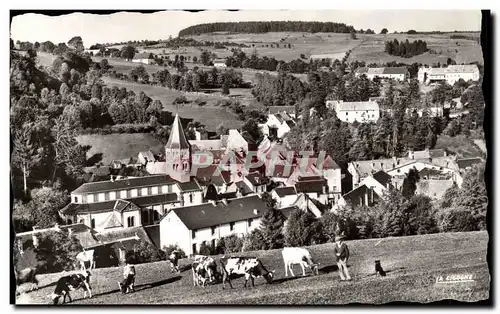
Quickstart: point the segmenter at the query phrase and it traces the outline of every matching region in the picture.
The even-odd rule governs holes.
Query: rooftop
[[[185,135],[184,130],[181,123],[180,118],[178,114],[176,114],[172,127],[169,138],[165,147],[167,148],[174,149],[189,149],[190,145]]]
[[[372,101],[358,102],[352,102],[336,101],[332,101],[329,103],[334,105],[336,110],[339,111],[356,111],[375,110],[379,110],[379,106],[377,102]]]
[[[261,217],[264,213],[267,207],[265,202],[257,195],[225,200],[227,202],[217,202],[215,205],[211,203],[207,203],[195,206],[175,208],[172,210],[186,226],[189,230],[193,230],[210,227],[233,222],[242,221],[249,219]],[[163,220],[168,214],[161,219]]]
[[[297,192],[293,186],[288,186],[290,187],[278,187],[273,190],[276,192],[276,193],[280,198],[283,197],[290,195],[296,195],[297,193]]]
[[[133,178],[128,178],[112,181],[103,181],[97,182],[85,183],[71,193],[81,194],[79,193],[92,193],[110,191],[116,190],[137,188],[151,186],[163,185],[168,184],[175,184],[178,182],[167,175],[152,175],[148,176]]]

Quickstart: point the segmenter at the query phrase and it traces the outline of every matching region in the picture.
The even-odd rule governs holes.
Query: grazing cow
[[[217,271],[217,265],[215,261],[212,257],[200,255],[196,255],[192,264],[193,278],[193,282],[194,286],[200,285],[205,287],[207,280],[211,283],[215,282],[217,275],[219,275]]]
[[[298,263],[301,267],[303,272],[303,276],[305,276],[305,267],[309,267],[311,269],[312,273],[318,275],[318,269],[319,263],[314,263],[310,253],[306,248],[287,247],[282,250],[282,254],[285,267],[285,276],[288,277],[288,270],[290,270],[291,276],[295,277],[293,270],[293,265]]]
[[[95,269],[95,263],[94,250],[84,250],[84,251],[77,254],[76,259],[77,261],[80,265],[80,270],[84,271],[87,269],[85,265],[87,263],[89,263],[89,269]]]
[[[254,279],[263,276],[270,285],[273,279],[274,274],[274,270],[270,272],[266,269],[260,260],[254,257],[231,257],[229,258],[221,258],[220,262],[223,273],[223,290],[225,287],[225,283],[227,280],[231,288],[233,288],[230,278],[232,274],[239,275],[245,275],[245,280],[244,287],[246,287],[249,278],[251,279],[252,287],[254,287]]]
[[[25,269],[24,269],[19,272],[15,271],[16,278],[16,282],[17,286],[19,286],[25,283],[31,283],[32,285],[32,290],[37,289],[38,289],[38,281],[36,277],[36,272],[37,272],[35,268],[27,268]]]
[[[88,291],[90,299],[92,296],[92,290],[90,284],[90,271],[87,270],[83,273],[75,274],[62,277],[57,281],[56,287],[54,291],[51,296],[53,304],[58,304],[59,297],[63,296],[63,303],[67,302],[66,301],[66,297],[68,297],[70,302],[73,302],[69,292],[74,290],[83,289],[84,293],[84,298],[86,298]]]
[[[180,252],[177,250],[173,250],[169,256],[168,255],[167,259],[170,263],[171,273],[178,272],[179,272],[178,261],[180,258]]]

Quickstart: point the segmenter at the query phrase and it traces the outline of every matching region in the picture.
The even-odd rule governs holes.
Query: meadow
[[[152,135],[148,133],[136,133],[132,134],[112,134],[102,135],[96,134],[82,135],[78,135],[76,139],[80,145],[90,145],[91,149],[87,153],[87,158],[91,158],[95,155],[102,154],[102,161],[104,165],[109,165],[114,159],[123,159],[133,157],[137,157],[139,152],[151,149],[154,151],[158,151],[163,146],[161,142]]]
[[[302,305],[362,303],[380,304],[399,301],[427,303],[444,299],[450,299],[468,302],[483,300],[489,298],[490,278],[486,257],[489,236],[486,232],[466,232],[351,241],[347,241],[351,254],[348,265],[353,281],[341,282],[333,258],[333,243],[312,246],[308,247],[315,260],[320,263],[318,276],[314,276],[308,271],[306,277],[301,277],[300,267],[294,266],[296,278],[285,277],[281,250],[260,251],[230,254],[234,256],[258,256],[269,271],[275,270],[275,279],[270,286],[261,278],[255,279],[255,287],[243,288],[244,277],[232,281],[234,289],[230,289],[227,284],[225,291],[220,284],[204,287],[193,287],[189,259],[180,260],[181,272],[171,274],[167,261],[137,265],[136,292],[124,295],[119,292],[117,283],[122,277],[122,268],[95,269],[91,278],[94,296],[90,299],[83,299],[83,291],[71,292],[74,300],[71,304],[84,305],[109,304],[241,304],[253,305],[284,304]],[[17,300],[18,304],[29,302],[43,304],[50,303],[49,294],[53,291],[55,282],[62,274],[39,275],[41,289],[23,294]],[[472,274],[474,281],[459,283],[436,283],[437,276],[456,275]],[[374,273],[374,260],[379,260],[387,273],[387,277],[377,277]]]

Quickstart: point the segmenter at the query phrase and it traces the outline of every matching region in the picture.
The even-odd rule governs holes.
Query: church
[[[196,177],[191,175],[192,161],[192,151],[191,146],[183,130],[179,116],[176,114],[169,138],[165,148],[164,173],[141,177],[127,177],[119,180],[113,179],[105,181],[85,183],[71,193],[71,202],[60,211],[60,215],[68,224],[77,223],[82,223],[99,232],[115,230],[132,227],[154,225],[172,208],[196,205],[204,203],[203,189]]]

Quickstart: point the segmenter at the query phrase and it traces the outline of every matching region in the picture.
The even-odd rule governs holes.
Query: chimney
[[[413,150],[409,150],[409,157],[410,159],[414,159],[414,154]]]
[[[259,214],[259,210],[258,209],[254,209],[253,211],[254,215],[258,215]]]
[[[324,184],[322,187],[322,192],[323,196],[325,194],[327,194],[326,191],[326,187]]]

